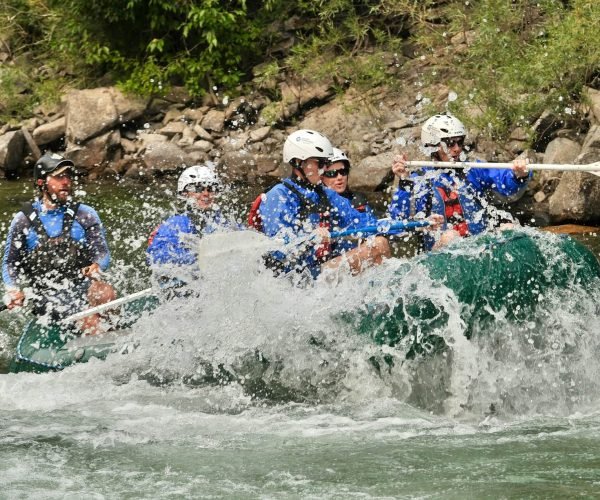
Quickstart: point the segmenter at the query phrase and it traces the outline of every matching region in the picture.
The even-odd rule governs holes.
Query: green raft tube
[[[395,347],[406,353],[407,358],[413,358],[418,354],[437,353],[447,348],[443,335],[444,329],[448,327],[450,312],[439,296],[450,292],[459,313],[464,335],[468,338],[496,330],[498,318],[514,324],[531,322],[549,297],[559,294],[563,299],[574,294],[598,289],[600,284],[600,264],[593,253],[577,241],[567,236],[558,236],[531,229],[503,231],[460,240],[444,249],[420,255],[398,265],[392,276],[373,284],[358,307],[355,303],[349,310],[336,314],[336,320],[350,326],[351,330],[368,336],[377,344]],[[430,284],[426,287],[413,284],[425,280]]]
[[[88,336],[81,336],[80,332],[72,326],[68,327],[59,323],[44,324],[34,319],[26,325],[23,333],[18,342],[15,355],[9,369],[11,373],[28,372],[41,373],[59,371],[73,364],[86,362],[93,358],[105,359],[108,354],[115,351],[117,341],[124,336],[145,311],[152,311],[158,306],[158,299],[153,296],[140,298],[124,305],[121,312],[121,318],[116,329],[100,335]]]
[[[568,237],[528,230],[524,231],[508,231],[465,239],[443,250],[421,255],[398,264],[393,274],[372,282],[362,295],[361,303],[349,305],[349,310],[337,312],[332,320],[343,323],[350,330],[370,337],[375,344],[393,346],[410,358],[418,354],[441,352],[447,348],[443,335],[451,314],[437,298],[439,290],[449,291],[460,310],[460,317],[466,338],[494,329],[497,316],[516,323],[530,321],[547,294],[569,294],[600,288],[600,263],[586,247]],[[128,321],[120,326],[122,330],[102,336],[78,337],[75,331],[56,325],[44,326],[33,320],[26,328],[18,344],[16,356],[11,366],[11,372],[31,371],[36,372],[58,371],[72,364],[95,358],[103,359],[116,349],[116,337],[136,320],[142,312],[154,309],[159,301],[154,297],[148,297],[126,305]],[[406,282],[420,282],[421,286],[405,287]]]

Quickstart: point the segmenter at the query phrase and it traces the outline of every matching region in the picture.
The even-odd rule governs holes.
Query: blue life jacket
[[[157,228],[147,249],[147,260],[150,265],[157,264],[194,265],[198,259],[193,246],[185,241],[186,236],[205,234],[210,234],[218,230],[232,226],[219,211],[211,213],[201,220],[201,227],[194,221],[189,213],[183,213],[170,216]]]
[[[332,190],[321,185],[316,186],[292,178],[288,178],[276,185],[266,193],[264,198],[260,205],[260,209],[263,231],[269,236],[291,237],[308,235],[315,231],[323,219],[322,210],[328,210],[329,226],[330,231],[334,231],[362,227],[368,225],[376,224],[377,219],[372,212],[360,212],[353,207],[350,201]],[[297,269],[308,268],[314,278],[320,273],[320,260],[316,254],[316,249],[313,245],[303,255],[301,259],[297,259],[290,267]],[[328,257],[333,258],[353,248],[358,244],[354,241],[338,241],[333,243],[331,252]],[[285,261],[287,257],[281,252],[273,252],[275,258]]]
[[[3,281],[7,287],[18,287],[24,285],[23,280],[38,281],[47,270],[49,279],[81,275],[80,268],[95,262],[99,264],[101,270],[106,270],[110,262],[110,255],[105,236],[105,232],[99,217],[94,209],[84,204],[65,205],[49,210],[45,209],[39,199],[30,204],[25,204],[23,209],[14,217],[7,237],[2,265]],[[57,269],[56,277],[49,276]],[[68,260],[66,253],[72,253]],[[72,269],[62,269],[69,265]],[[32,276],[23,276],[34,273]]]
[[[528,181],[532,174],[522,179],[518,179],[510,169],[498,169],[470,168],[464,175],[432,168],[424,168],[424,176],[416,173],[411,174],[410,178],[401,182],[399,187],[393,196],[388,211],[390,217],[397,220],[407,220],[420,213],[426,217],[432,214],[439,214],[446,217],[445,203],[438,188],[451,189],[457,192],[463,215],[468,225],[469,235],[479,234],[488,229],[493,221],[493,209],[485,198],[487,192],[492,191],[504,196],[512,196],[526,188]],[[425,249],[430,251],[436,240],[426,231],[423,235]],[[443,231],[449,227],[446,221],[442,227]]]

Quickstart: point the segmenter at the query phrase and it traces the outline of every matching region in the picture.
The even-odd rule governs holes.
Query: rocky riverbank
[[[367,191],[382,190],[389,186],[389,173],[392,156],[405,151],[413,158],[423,158],[417,147],[421,123],[435,110],[442,111],[453,98],[451,89],[441,86],[424,89],[415,85],[419,75],[415,70],[397,89],[377,88],[365,95],[350,88],[343,94],[334,93],[333,86],[310,84],[306,82],[281,80],[270,83],[282,98],[275,102],[258,88],[249,95],[230,99],[222,94],[197,103],[182,88],[174,88],[165,96],[148,100],[127,96],[115,87],[75,90],[64,95],[60,105],[52,109],[39,108],[34,116],[20,124],[0,126],[0,167],[7,178],[28,174],[37,150],[62,151],[89,174],[90,179],[124,178],[146,183],[155,178],[179,172],[183,166],[211,161],[229,178],[253,182],[260,178],[276,178],[286,175],[288,169],[281,163],[281,149],[287,133],[298,128],[310,128],[322,131],[337,145],[349,153],[353,166],[350,182],[355,189]],[[586,89],[585,122],[569,123],[557,121],[548,111],[529,130],[515,129],[506,143],[494,143],[477,131],[470,133],[471,156],[496,161],[509,161],[517,155],[526,155],[532,162],[586,164],[600,160],[600,91]],[[585,173],[537,172],[522,200],[510,200],[512,206],[526,217],[534,217],[538,224],[569,222],[594,224],[600,222],[600,177]],[[535,149],[525,149],[530,143]]]

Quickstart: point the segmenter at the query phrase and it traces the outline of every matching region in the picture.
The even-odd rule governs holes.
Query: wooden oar
[[[91,315],[103,312],[130,302],[135,300],[153,294],[153,288],[148,288],[134,293],[100,305],[74,314],[63,319],[61,321],[65,323],[73,322],[87,317]]]
[[[407,167],[422,167],[445,168],[484,168],[491,169],[496,168],[503,169],[512,168],[514,164],[510,163],[476,162],[477,161],[451,162],[411,160],[406,162]],[[600,162],[596,162],[588,165],[558,164],[527,164],[525,169],[532,170],[570,171],[586,172],[600,177]]]

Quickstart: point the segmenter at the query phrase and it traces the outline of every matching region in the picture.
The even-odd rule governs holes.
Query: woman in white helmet
[[[350,161],[345,152],[338,148],[334,147],[331,162],[325,169],[321,177],[323,184],[327,187],[333,190],[350,201],[353,207],[358,211],[373,214],[373,211],[367,202],[366,198],[362,195],[351,190],[349,186],[349,177],[351,166]]]
[[[259,210],[263,231],[269,236],[294,236],[316,234],[319,244],[311,245],[301,257],[290,264],[287,257],[280,252],[274,253],[270,265],[280,271],[287,272],[293,269],[301,272],[307,269],[314,278],[320,273],[322,267],[335,268],[344,261],[348,263],[352,272],[356,274],[368,265],[380,263],[384,258],[389,256],[389,246],[387,240],[382,237],[373,238],[363,245],[346,252],[342,245],[328,239],[331,230],[359,227],[376,223],[376,219],[370,214],[360,212],[353,208],[349,201],[332,190],[323,186],[321,176],[330,163],[333,156],[333,148],[328,138],[316,131],[303,129],[294,132],[286,139],[283,149],[283,161],[291,166],[291,176],[269,190],[263,197]]]
[[[426,250],[439,247],[457,238],[478,234],[490,228],[495,222],[488,204],[485,200],[486,192],[492,190],[503,196],[512,196],[525,188],[530,175],[527,171],[525,160],[515,160],[512,169],[445,169],[423,168],[424,175],[410,174],[406,166],[407,156],[403,155],[394,158],[392,170],[400,179],[400,184],[392,199],[389,209],[389,216],[400,221],[419,216],[430,217],[440,222],[442,231],[436,239],[431,232],[423,232],[423,245]],[[423,125],[421,133],[422,150],[434,161],[463,161],[467,159],[464,145],[467,132],[462,122],[450,114],[438,114],[429,118]]]
[[[194,266],[197,261],[197,256],[189,241],[191,236],[211,233],[222,227],[230,227],[234,225],[224,217],[216,203],[216,198],[222,186],[218,177],[211,166],[205,165],[195,165],[184,170],[179,177],[177,184],[177,197],[182,203],[181,212],[169,217],[155,229],[149,239],[149,245],[147,251],[147,259],[151,265]]]

